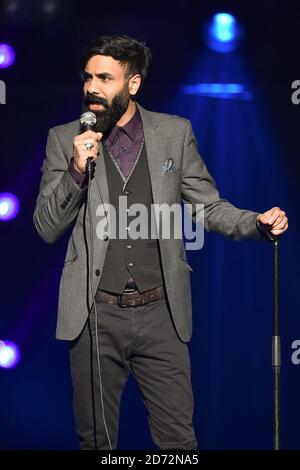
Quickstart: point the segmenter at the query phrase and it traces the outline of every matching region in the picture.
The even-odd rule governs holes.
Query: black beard
[[[102,104],[106,108],[102,111],[92,111],[96,116],[97,121],[93,127],[93,131],[100,132],[104,134],[108,134],[112,127],[119,121],[122,116],[127,110],[130,99],[130,94],[127,88],[127,83],[121,92],[114,97],[110,106],[106,99],[101,98],[89,93],[86,94],[83,99],[82,112],[90,111],[89,105],[93,103]]]

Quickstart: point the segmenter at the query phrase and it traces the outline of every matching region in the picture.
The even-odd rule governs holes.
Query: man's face
[[[82,112],[91,111],[96,115],[97,121],[94,127],[94,131],[105,133],[118,122],[121,117],[127,110],[130,99],[129,80],[126,76],[126,66],[121,64],[116,60],[109,56],[95,55],[87,62],[84,73],[84,84],[83,89],[84,95]]]

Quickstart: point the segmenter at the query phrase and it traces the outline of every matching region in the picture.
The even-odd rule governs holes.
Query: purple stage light
[[[10,341],[5,341],[0,341],[0,367],[5,368],[11,368],[16,367],[19,362],[20,358],[20,351],[17,345]]]
[[[14,63],[15,58],[15,54],[14,51],[10,45],[1,43],[3,44],[0,44],[0,68],[6,68],[10,66]]]
[[[19,204],[18,200],[16,196],[10,193],[0,193],[0,220],[7,221],[12,219],[16,217],[19,211]]]

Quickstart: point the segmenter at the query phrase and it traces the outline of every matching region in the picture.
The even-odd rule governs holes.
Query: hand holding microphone
[[[94,132],[92,129],[96,121],[96,117],[94,113],[90,112],[86,112],[81,115],[80,121],[81,125],[82,133],[74,138],[73,147],[74,151],[73,155],[74,159],[74,168],[81,173],[85,173],[87,170],[87,163],[96,160],[98,155],[99,149],[99,141],[101,141],[103,134],[99,132]]]

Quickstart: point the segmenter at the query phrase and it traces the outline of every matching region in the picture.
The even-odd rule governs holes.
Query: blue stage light
[[[0,44],[0,68],[6,68],[12,65],[15,59],[15,56],[14,51],[11,46],[10,46],[7,44]]]
[[[231,15],[226,13],[220,13],[213,16],[212,27],[212,33],[216,40],[223,42],[228,42],[233,40],[236,34],[236,22],[235,18]]]
[[[210,23],[206,29],[206,39],[208,44],[210,48],[218,52],[226,53],[233,51],[237,47],[240,34],[240,29],[238,23],[236,19],[233,15],[226,13],[216,13],[213,17]]]
[[[253,96],[251,91],[242,84],[238,83],[199,83],[192,85],[186,85],[183,87],[183,91],[185,94],[194,95],[205,96],[213,98],[228,99],[248,100],[252,100]]]
[[[5,341],[0,341],[0,367],[5,368],[11,368],[15,367],[19,363],[20,357],[20,351],[17,345],[10,341]]]
[[[16,196],[10,193],[0,193],[0,220],[7,221],[12,219],[16,217],[19,211],[19,204],[18,200]]]

